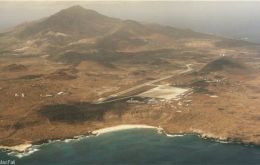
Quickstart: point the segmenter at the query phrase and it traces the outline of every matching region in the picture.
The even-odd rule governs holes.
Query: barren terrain
[[[260,145],[260,83],[259,70],[260,64],[259,45],[246,42],[228,39],[156,25],[145,25],[132,21],[124,21],[106,17],[77,6],[64,10],[57,14],[39,21],[28,25],[18,26],[13,31],[1,34],[0,39],[1,50],[0,55],[0,145],[12,146],[27,143],[39,143],[49,139],[56,139],[88,134],[92,131],[106,127],[124,124],[142,124],[160,127],[170,133],[198,133],[207,137],[256,144]],[[62,19],[69,19],[66,13],[72,13],[82,24],[73,23],[68,27]],[[85,17],[88,18],[87,26],[93,21],[94,27],[83,28]],[[172,93],[177,97],[172,97],[171,93],[172,89],[186,90],[182,93]],[[168,91],[159,92],[163,88]],[[149,90],[157,91],[149,94]],[[60,22],[57,27],[57,17]]]

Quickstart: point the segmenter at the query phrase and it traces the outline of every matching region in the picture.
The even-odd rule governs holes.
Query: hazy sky
[[[156,1],[160,2],[165,1],[177,1],[181,2],[188,1],[210,1],[208,2],[212,1],[215,2],[213,1],[217,2],[222,1],[231,2],[231,1],[235,2],[239,1],[240,2],[247,2],[252,1],[250,2],[256,1],[260,1],[260,0],[114,0],[114,2],[117,1],[121,2],[132,1]],[[74,1],[72,0],[30,0],[29,1],[34,1],[53,1],[51,2],[60,1]],[[79,0],[82,1],[101,1],[106,2],[104,1],[111,2],[111,0]],[[0,2],[3,1],[28,1],[26,0],[0,0]]]

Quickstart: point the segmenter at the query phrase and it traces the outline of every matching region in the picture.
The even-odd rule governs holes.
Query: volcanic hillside
[[[117,25],[120,21],[120,20],[108,17],[100,14],[95,11],[85,9],[79,6],[74,6],[67,9],[62,10],[59,12],[49,17],[39,21],[30,24],[21,29],[16,33],[17,37],[24,38],[31,38],[42,35],[49,35],[77,37],[83,36],[86,37],[90,37],[104,34],[110,29]]]
[[[211,36],[195,32],[188,30],[184,30],[152,24],[143,24],[135,21],[127,20],[122,20],[105,16],[96,12],[96,11],[85,9],[79,6],[73,6],[46,18],[36,21],[19,25],[8,32],[0,34],[0,47],[2,52],[21,55],[46,55],[54,56],[70,52],[84,53],[84,55],[95,54],[102,52],[135,52],[165,49],[171,49],[180,48],[183,41],[179,42],[179,40],[186,38],[194,38],[203,39],[213,37]]]
[[[243,63],[238,60],[231,57],[221,57],[209,63],[200,70],[201,73],[221,72],[232,73],[238,73],[236,74],[243,73],[247,73],[251,70],[247,65]]]

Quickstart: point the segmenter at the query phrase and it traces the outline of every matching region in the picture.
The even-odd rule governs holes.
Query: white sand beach
[[[108,127],[106,128],[100,129],[93,131],[92,132],[92,133],[97,135],[106,133],[111,132],[119,131],[123,130],[134,129],[158,129],[158,127],[151,126],[147,125],[142,125],[131,124],[127,125],[120,125],[112,127]]]

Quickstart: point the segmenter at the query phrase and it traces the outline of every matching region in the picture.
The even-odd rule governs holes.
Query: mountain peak
[[[75,5],[68,8],[66,8],[57,13],[57,14],[60,13],[71,13],[69,14],[78,13],[86,13],[91,14],[89,13],[96,14],[102,15],[97,12],[93,10],[89,9],[87,9],[79,5]]]
[[[50,32],[48,31],[64,33],[75,36],[79,36],[83,35],[90,36],[104,33],[113,26],[117,23],[119,22],[119,20],[103,15],[93,10],[86,9],[78,5],[61,10],[60,12],[59,12],[45,19],[40,22],[37,22],[26,27],[20,34],[21,37],[26,37],[38,34],[44,34]]]
[[[58,17],[63,16],[61,17],[67,16],[68,18],[75,17],[79,18],[80,17],[84,17],[86,19],[91,18],[95,19],[100,18],[107,18],[107,17],[93,10],[83,8],[82,6],[77,5],[73,6],[72,6],[68,8],[62,10],[56,14],[55,14],[49,18],[56,17]]]

